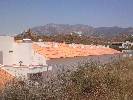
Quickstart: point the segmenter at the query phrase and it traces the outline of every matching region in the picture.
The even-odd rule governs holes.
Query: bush
[[[133,60],[132,58],[128,58],[115,62],[114,62],[107,64],[102,65],[94,63],[88,63],[79,67],[77,70],[72,72],[70,71],[63,72],[58,75],[49,81],[47,82],[41,82],[37,84],[36,83],[36,82],[33,83],[25,81],[16,81],[9,84],[7,86],[1,96],[4,100],[132,100],[133,96]]]

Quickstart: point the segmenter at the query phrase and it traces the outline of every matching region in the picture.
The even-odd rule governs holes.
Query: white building
[[[28,66],[35,64],[38,65],[46,65],[46,61],[44,57],[40,55],[39,55],[33,51],[32,46],[32,42],[25,42],[19,43],[15,42],[13,37],[7,36],[0,36],[0,64],[5,65],[20,65],[21,62],[21,65]]]
[[[6,36],[0,36],[0,65],[3,65],[2,68],[3,69],[8,72],[12,75],[18,77],[29,78],[27,77],[31,75],[29,74],[34,74],[41,73],[51,70],[51,69],[52,68],[48,69],[49,67],[47,66],[45,58],[42,56],[33,51],[32,46],[32,42],[27,42],[31,40],[22,40],[25,42],[18,43],[14,41],[14,37]]]

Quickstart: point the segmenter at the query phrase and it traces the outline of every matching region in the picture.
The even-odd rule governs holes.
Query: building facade
[[[5,65],[19,65],[17,66],[21,65],[25,66],[36,65],[46,65],[46,62],[44,57],[34,52],[34,50],[32,48],[32,42],[26,42],[28,41],[24,42],[18,43],[14,41],[14,37],[6,36],[0,36],[0,64]]]

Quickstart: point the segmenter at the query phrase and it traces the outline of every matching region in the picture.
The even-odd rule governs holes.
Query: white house
[[[14,37],[6,36],[0,36],[0,65],[2,65],[2,67],[1,68],[8,72],[12,75],[18,77],[28,78],[28,76],[33,75],[38,75],[39,72],[39,75],[44,75],[41,73],[51,70],[53,70],[47,66],[45,58],[42,56],[33,51],[32,46],[32,41],[28,42],[30,40],[22,40],[25,42],[18,43],[14,41]]]
[[[46,61],[44,57],[35,53],[32,48],[32,42],[26,42],[18,43],[14,41],[14,37],[6,36],[0,36],[0,64],[5,65],[20,65],[29,66],[34,64],[38,65],[42,64],[40,65],[46,65]]]

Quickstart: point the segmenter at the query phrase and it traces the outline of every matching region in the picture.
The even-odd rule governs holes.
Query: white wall
[[[28,74],[37,73],[48,71],[48,66],[43,66],[41,67],[36,67],[32,68],[24,67],[1,67],[2,69],[6,71],[12,75],[16,77],[27,78],[29,77],[27,76]]]
[[[3,65],[12,65],[14,64],[19,65],[20,60],[21,61],[23,62],[22,65],[24,65],[28,66],[32,64],[33,65],[46,65],[46,60],[43,56],[38,54],[33,51],[32,47],[32,43],[17,43],[15,42],[13,37],[7,36],[0,36],[0,51],[4,52],[3,53]],[[9,52],[9,51],[13,51],[14,52]]]
[[[32,43],[14,43],[13,46],[13,64],[15,64],[19,65],[19,62],[22,61],[23,62],[22,65],[30,65],[32,62]]]
[[[4,52],[3,53],[3,64],[6,65],[11,65],[12,63],[13,58],[12,53],[10,53],[8,52],[13,50],[14,37],[13,39],[13,37],[5,36],[0,36],[0,51]]]

